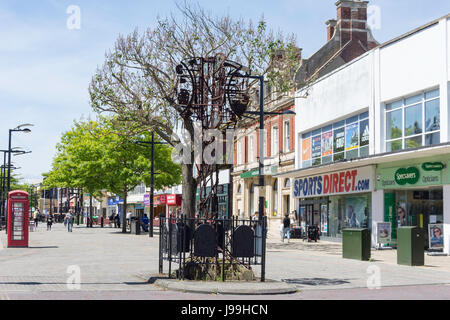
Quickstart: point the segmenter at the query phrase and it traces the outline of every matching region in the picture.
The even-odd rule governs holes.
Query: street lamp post
[[[11,155],[12,151],[11,146],[12,132],[20,132],[29,133],[32,131],[28,128],[26,128],[22,129],[22,127],[34,126],[31,124],[24,124],[19,126],[14,129],[9,129],[9,135],[8,154],[8,175],[7,182],[6,199],[8,198],[8,194],[10,190],[11,170]],[[7,214],[6,216],[6,224],[7,222]],[[6,203],[8,204],[8,199]]]
[[[295,115],[294,111],[289,110],[282,112],[264,112],[264,76],[254,76],[249,73],[243,74],[237,72],[233,76],[259,80],[260,91],[259,96],[259,111],[247,111],[244,113],[259,116],[259,125],[260,129],[259,140],[259,163],[258,186],[262,191],[265,186],[264,175],[264,115]],[[264,282],[265,280],[265,267],[266,233],[267,219],[264,208],[265,206],[265,199],[260,190],[258,206],[259,214],[259,219],[264,219],[262,234],[262,260],[261,281]]]
[[[169,144],[165,142],[162,142],[154,141],[154,131],[152,131],[152,137],[151,141],[137,141],[133,143],[140,144],[150,144],[151,146],[151,171],[150,200],[150,214],[149,221],[150,219],[149,233],[149,237],[153,237],[153,229],[154,207],[154,175],[158,173],[154,173],[154,148],[155,144]]]

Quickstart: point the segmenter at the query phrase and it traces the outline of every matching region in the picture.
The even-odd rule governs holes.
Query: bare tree
[[[174,15],[164,18],[158,17],[156,26],[141,33],[136,30],[128,36],[119,36],[114,48],[106,54],[106,61],[93,77],[89,89],[93,109],[100,113],[111,113],[115,115],[115,125],[125,134],[134,134],[152,129],[164,140],[173,146],[186,142],[180,135],[180,127],[188,132],[188,141],[193,147],[195,134],[194,130],[195,122],[178,102],[175,94],[178,80],[175,70],[182,60],[198,57],[210,57],[222,52],[226,58],[247,67],[253,74],[265,75],[272,88],[280,92],[287,92],[294,87],[293,71],[296,71],[300,63],[299,52],[293,35],[286,36],[281,32],[275,33],[267,28],[266,22],[262,19],[255,26],[251,21],[246,22],[242,19],[235,20],[228,16],[214,16],[197,5],[192,5],[185,3],[176,5],[182,17],[177,19]],[[182,164],[183,186],[183,212],[190,217],[194,216],[197,181],[194,176],[194,150],[190,147],[189,162]]]

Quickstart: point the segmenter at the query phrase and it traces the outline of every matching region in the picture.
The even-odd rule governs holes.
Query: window
[[[365,112],[340,121],[328,126],[303,134],[301,145],[302,152],[301,156],[303,168],[340,161],[347,159],[353,159],[361,157],[365,157],[369,155],[369,113]]]
[[[291,122],[288,121],[284,122],[284,131],[285,141],[284,145],[283,150],[285,153],[290,151],[290,123]]]
[[[249,157],[248,161],[249,163],[253,162],[255,158],[254,155],[254,135],[251,135],[249,138]]]
[[[285,178],[284,188],[290,188],[290,180],[288,177],[286,180]]]
[[[440,106],[439,89],[437,89],[390,103],[386,105],[385,109],[386,129],[386,151],[388,152],[431,145],[440,143]]]
[[[278,127],[273,127],[272,130],[272,138],[271,155],[273,156],[277,155],[279,152],[279,142]]]

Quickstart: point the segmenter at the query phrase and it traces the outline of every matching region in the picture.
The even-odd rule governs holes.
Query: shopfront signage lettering
[[[395,174],[395,180],[397,184],[402,185],[411,184],[415,184],[419,181],[420,175],[420,174],[419,170],[415,167],[411,167],[406,169],[405,168],[401,168],[396,171]]]
[[[370,168],[368,169],[353,169],[329,174],[325,174],[304,178],[294,179],[293,194],[295,198],[300,198],[317,197],[338,194],[351,193],[368,192],[372,190],[372,181]]]
[[[422,169],[426,171],[441,171],[445,168],[445,164],[444,164],[440,162],[428,162],[422,164]]]

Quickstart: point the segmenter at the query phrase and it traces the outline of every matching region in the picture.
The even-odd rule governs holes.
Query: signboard
[[[330,132],[324,133],[322,135],[322,156],[329,156],[333,154],[333,134],[331,130]]]
[[[295,198],[306,198],[345,194],[350,194],[368,192],[372,192],[374,183],[373,178],[373,167],[369,166],[341,171],[332,173],[322,174],[314,176],[294,179],[293,196]]]
[[[429,224],[428,239],[429,237],[429,248],[434,249],[443,249],[444,245],[444,239],[443,224]]]
[[[383,169],[378,169],[376,174],[377,180],[377,189],[394,189],[400,187],[410,187],[431,186],[442,185],[445,170],[443,166],[442,170],[436,170],[441,166],[436,164],[424,163],[423,165],[419,164],[415,165],[407,165],[400,167],[387,168]]]
[[[422,164],[422,169],[426,171],[441,171],[447,166],[441,162],[427,162]]]
[[[410,184],[412,185],[416,184],[419,180],[420,174],[419,170],[415,167],[411,167],[406,169],[405,168],[401,168],[396,171],[394,177],[395,180],[397,184],[402,185]]]
[[[378,222],[377,225],[377,243],[380,244],[387,244],[391,242],[391,236],[392,226],[390,222]]]
[[[144,206],[149,206],[150,204],[150,198],[149,194],[145,194],[144,197],[143,202]]]
[[[171,195],[167,195],[166,202],[167,205],[172,206],[177,206],[181,205],[181,195],[177,194],[169,194]]]

